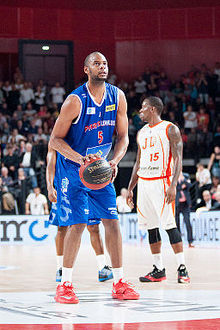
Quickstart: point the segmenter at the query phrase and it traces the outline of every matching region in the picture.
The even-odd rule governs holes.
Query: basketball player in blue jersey
[[[62,303],[78,303],[78,299],[74,292],[72,284],[72,271],[80,246],[82,233],[89,220],[101,218],[105,229],[106,246],[111,257],[113,276],[114,280],[112,294],[112,298],[123,299],[139,299],[139,295],[128,283],[123,280],[122,255],[122,242],[116,205],[116,195],[112,182],[104,188],[99,190],[90,190],[83,185],[79,177],[79,167],[88,159],[97,158],[97,154],[106,159],[112,145],[112,137],[115,127],[117,134],[117,140],[115,145],[113,157],[109,162],[113,172],[112,181],[117,176],[117,165],[126,152],[128,144],[128,131],[127,108],[126,100],[123,92],[116,87],[105,82],[108,75],[108,64],[106,59],[100,52],[95,52],[87,56],[84,63],[84,71],[88,76],[88,82],[73,91],[64,102],[59,116],[52,131],[49,146],[57,152],[57,158],[55,180],[57,187],[57,218],[60,226],[69,226],[64,243],[64,253],[61,284],[57,286],[55,301]]]
[[[111,268],[106,263],[106,257],[105,259],[103,244],[99,229],[100,219],[92,219],[87,223],[87,228],[90,234],[90,239],[91,243],[96,255],[98,270],[98,278],[101,283],[105,281],[113,278],[113,274]],[[47,180],[48,197],[52,204],[52,209],[50,219],[52,224],[58,225],[58,221],[56,220],[57,206],[56,208],[57,196],[57,187],[54,181],[56,165],[56,151],[50,148],[49,147],[47,155],[46,182]],[[56,242],[57,262],[56,282],[61,282],[62,274],[63,257],[63,253],[64,241],[66,233],[68,227],[64,226],[58,226],[58,229],[55,241]]]

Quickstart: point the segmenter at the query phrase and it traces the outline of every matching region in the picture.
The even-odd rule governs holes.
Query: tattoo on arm
[[[172,125],[169,127],[168,134],[170,142],[171,150],[174,162],[173,174],[173,178],[171,184],[171,185],[176,186],[178,181],[178,179],[182,169],[182,155],[183,147],[181,135],[179,130],[177,126],[173,125]]]

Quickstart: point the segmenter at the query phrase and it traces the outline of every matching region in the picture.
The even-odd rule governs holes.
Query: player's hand
[[[165,197],[165,200],[167,204],[169,204],[175,200],[176,194],[176,187],[172,186],[170,186],[167,190]]]
[[[132,209],[134,208],[133,195],[133,191],[132,190],[128,190],[127,192],[127,196],[126,200],[129,207]]]
[[[48,190],[48,197],[50,201],[51,202],[52,202],[56,203],[57,201],[57,191],[53,188],[55,187],[49,187]]]
[[[112,169],[112,175],[111,182],[115,182],[114,181],[117,175],[118,171],[118,167],[115,161],[114,160],[110,160],[112,161],[109,161],[109,163]]]
[[[84,165],[86,162],[91,162],[89,161],[94,160],[100,158],[100,155],[98,154],[89,154],[87,155],[83,157],[82,156],[82,161]]]

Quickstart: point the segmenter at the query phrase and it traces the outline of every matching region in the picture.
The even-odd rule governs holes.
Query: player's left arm
[[[117,112],[116,123],[117,140],[114,148],[114,152],[112,160],[110,161],[109,162],[111,166],[113,171],[113,175],[112,180],[113,181],[117,174],[117,166],[120,161],[126,153],[129,141],[128,136],[128,128],[127,107],[127,102],[124,94],[120,89],[119,91],[119,103]]]
[[[178,127],[172,124],[169,128],[168,131],[168,138],[169,136],[171,150],[174,163],[173,173],[174,173],[170,187],[167,189],[166,196],[166,201],[168,204],[175,200],[176,192],[176,188],[178,180],[179,177],[182,169],[182,155],[183,147],[181,135],[179,130]]]

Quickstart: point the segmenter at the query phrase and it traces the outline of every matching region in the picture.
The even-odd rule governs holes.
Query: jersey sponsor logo
[[[115,126],[115,120],[102,120],[104,121],[99,121],[88,126],[85,126],[85,132],[90,131],[96,129],[100,127],[107,126]]]
[[[96,108],[94,107],[88,107],[86,113],[86,114],[91,115],[96,113]]]
[[[114,104],[112,105],[106,106],[106,107],[105,111],[108,112],[116,110],[116,105]]]
[[[62,179],[61,186],[61,191],[62,191],[65,196],[68,188],[69,182],[69,181],[67,177],[66,177]]]

